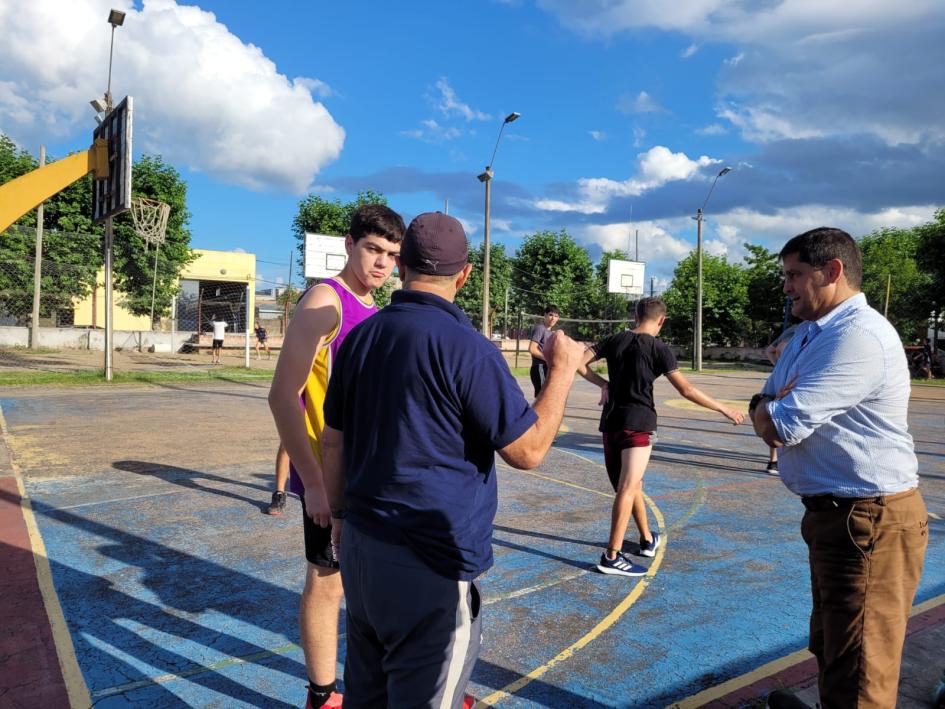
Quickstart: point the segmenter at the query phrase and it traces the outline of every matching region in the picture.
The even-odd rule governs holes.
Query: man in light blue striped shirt
[[[928,517],[918,487],[917,461],[907,423],[910,382],[904,350],[892,325],[868,304],[861,291],[862,259],[855,241],[845,231],[822,227],[792,238],[781,251],[785,292],[792,300],[792,313],[803,320],[761,392],[753,398],[749,409],[757,435],[779,450],[781,478],[791,491],[801,496],[806,509],[801,530],[809,549],[813,603],[809,647],[818,659],[822,707],[895,707],[906,623],[921,572],[928,540]]]

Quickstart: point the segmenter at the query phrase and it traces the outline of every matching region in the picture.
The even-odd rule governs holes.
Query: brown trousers
[[[810,622],[810,650],[818,660],[820,697],[822,709],[893,709],[896,705],[902,652],[907,621],[921,573],[928,541],[928,515],[921,495],[915,489],[896,495],[807,510],[802,520],[802,535],[809,549],[813,605]]]

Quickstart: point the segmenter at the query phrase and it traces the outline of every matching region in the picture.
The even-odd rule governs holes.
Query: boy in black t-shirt
[[[683,397],[701,406],[721,413],[736,425],[744,420],[743,414],[723,405],[692,385],[678,370],[673,352],[657,337],[665,321],[666,307],[659,297],[642,298],[636,305],[637,328],[614,335],[587,349],[580,372],[587,380],[601,387],[601,402],[604,406],[601,419],[606,470],[616,494],[613,506],[609,544],[597,567],[602,573],[635,576],[646,574],[647,569],[630,561],[621,551],[631,513],[640,531],[640,556],[653,557],[660,542],[660,532],[650,532],[642,491],[642,480],[652,449],[651,437],[657,430],[657,417],[653,396],[653,381],[663,374]],[[607,360],[609,383],[586,366],[601,357]]]

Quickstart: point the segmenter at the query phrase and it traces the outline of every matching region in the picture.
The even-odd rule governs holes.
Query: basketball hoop
[[[148,244],[161,245],[165,240],[166,228],[170,210],[170,205],[160,201],[139,197],[132,200],[131,211],[135,232]]]

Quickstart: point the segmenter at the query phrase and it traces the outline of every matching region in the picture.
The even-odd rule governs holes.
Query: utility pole
[[[637,228],[635,231],[635,261],[639,262],[639,231]]]
[[[32,349],[37,349],[39,345],[39,329],[41,294],[42,254],[44,219],[44,204],[40,203],[37,208],[37,218],[34,265],[34,278],[33,301],[30,344]],[[39,168],[45,167],[45,145],[40,145]]]

